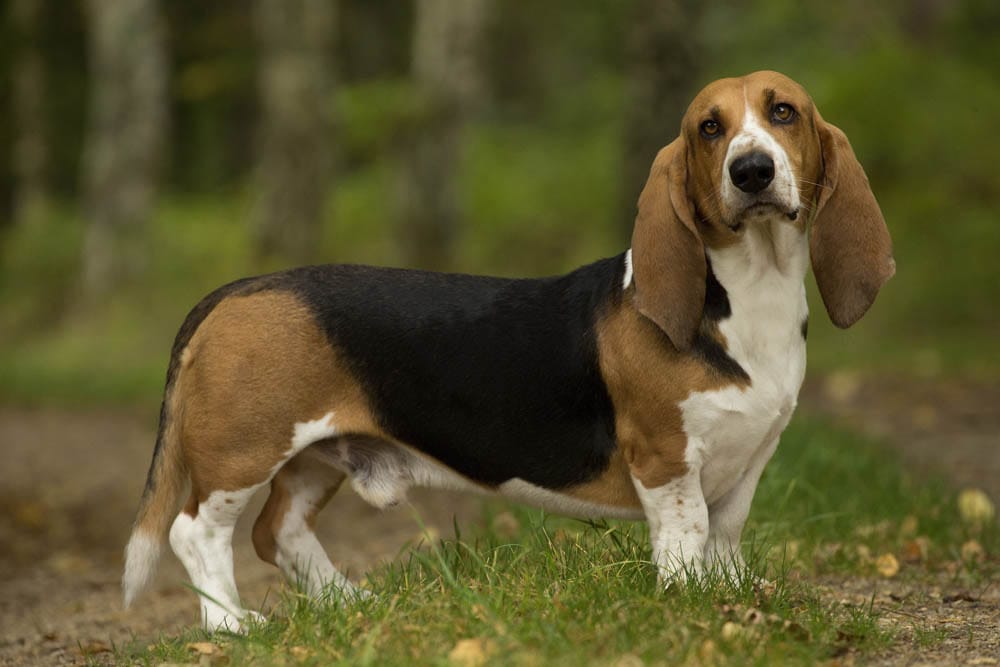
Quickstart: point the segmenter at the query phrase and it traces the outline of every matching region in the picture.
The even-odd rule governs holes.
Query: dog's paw
[[[235,613],[219,608],[212,610],[206,610],[203,626],[208,631],[213,633],[220,632],[226,632],[234,634],[246,634],[250,626],[266,623],[266,617],[256,611],[241,609]]]

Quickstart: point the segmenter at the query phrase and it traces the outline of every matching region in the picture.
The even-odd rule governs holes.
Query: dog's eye
[[[771,117],[774,122],[781,123],[788,123],[795,119],[796,113],[795,108],[788,104],[781,103],[774,106],[771,111]]]
[[[720,135],[722,129],[720,124],[717,121],[709,119],[701,123],[700,127],[700,131],[703,136],[710,139],[714,138]]]

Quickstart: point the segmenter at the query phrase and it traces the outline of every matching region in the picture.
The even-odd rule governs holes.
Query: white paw
[[[235,634],[245,634],[250,625],[263,623],[267,620],[263,615],[255,611],[242,609],[234,613],[218,607],[214,608],[206,608],[203,623],[204,628],[210,632],[227,632]]]
[[[684,562],[674,559],[667,559],[667,561],[658,565],[658,581],[661,586],[667,589],[675,585],[683,586],[689,582],[697,580],[701,578],[704,572],[704,563],[699,559],[694,559]]]

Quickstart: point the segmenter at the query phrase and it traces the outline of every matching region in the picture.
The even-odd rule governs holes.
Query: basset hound
[[[270,495],[252,531],[257,554],[314,594],[330,585],[353,591],[351,583],[336,570],[312,531],[316,516],[346,478],[361,497],[380,509],[398,504],[412,485],[467,490],[508,497],[568,515],[647,520],[653,556],[663,584],[706,567],[740,568],[739,539],[761,473],[791,417],[804,374],[807,303],[803,280],[811,263],[829,317],[842,328],[860,319],[895,269],[889,231],[845,134],[822,119],[805,89],[780,73],[759,72],[712,82],[695,97],[682,120],[680,136],[657,154],[641,196],[630,250],[557,277],[512,279],[347,265],[311,266],[233,282],[209,294],[187,315],[172,348],[156,446],[126,556],[123,584],[126,607],[150,580],[166,535],[199,594],[205,628],[239,630],[245,615],[234,580],[231,541],[234,524],[255,491],[270,484]],[[189,483],[191,492],[179,515],[177,509]]]

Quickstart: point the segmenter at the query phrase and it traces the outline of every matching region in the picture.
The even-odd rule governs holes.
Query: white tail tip
[[[126,547],[125,554],[125,566],[122,584],[124,599],[124,607],[128,608],[136,598],[152,580],[160,554],[161,546],[161,541],[150,537],[146,533],[135,530],[132,535]]]

